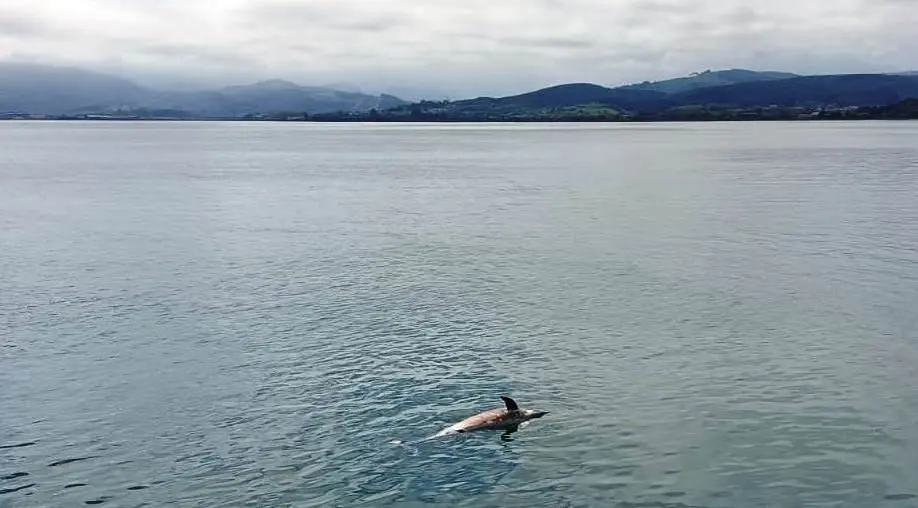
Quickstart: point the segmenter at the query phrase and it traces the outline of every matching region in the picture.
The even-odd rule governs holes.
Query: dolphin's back
[[[494,428],[506,423],[508,419],[509,413],[505,408],[499,408],[498,409],[488,410],[465,419],[453,425],[450,429],[459,432],[468,432],[485,428]]]

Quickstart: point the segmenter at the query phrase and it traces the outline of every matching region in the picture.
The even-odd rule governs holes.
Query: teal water
[[[77,506],[325,506],[918,507],[918,122],[589,125],[339,125],[212,123],[1,123],[0,144],[0,507]],[[499,394],[552,413],[505,440],[487,433],[415,444],[390,444],[422,438],[469,414],[500,405]]]

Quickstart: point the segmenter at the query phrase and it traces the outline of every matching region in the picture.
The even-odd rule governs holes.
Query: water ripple
[[[423,506],[609,506],[622,507],[913,506],[918,492],[918,394],[910,382],[918,373],[915,302],[918,255],[915,126],[907,123],[614,126],[331,126],[208,124],[47,124],[0,124],[0,154],[19,163],[2,165],[0,251],[0,502],[18,506]],[[459,418],[500,405],[503,393],[552,412],[506,440],[486,433],[417,442]]]

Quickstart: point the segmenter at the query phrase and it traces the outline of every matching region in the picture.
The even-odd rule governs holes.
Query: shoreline
[[[13,122],[148,122],[230,122],[253,123],[302,123],[325,124],[355,123],[370,124],[488,124],[516,124],[561,123],[568,124],[591,123],[615,123],[619,124],[636,123],[713,123],[798,122],[875,121],[901,121],[918,120],[918,116],[912,117],[870,117],[858,116],[854,117],[779,118],[754,118],[668,119],[631,119],[623,120],[601,119],[594,120],[588,119],[575,120],[555,119],[522,120],[518,119],[483,119],[479,120],[461,119],[394,119],[390,120],[370,119],[348,119],[294,120],[272,119],[232,118],[92,118],[66,117],[38,118],[0,118],[0,122],[6,121]]]

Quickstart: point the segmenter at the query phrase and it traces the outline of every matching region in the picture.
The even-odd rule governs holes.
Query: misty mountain
[[[309,87],[282,80],[268,80],[249,85],[233,86],[211,91],[160,93],[148,98],[146,107],[163,110],[178,110],[190,112],[199,116],[222,117],[239,117],[247,115],[268,114],[285,112],[293,114],[339,112],[365,112],[375,109],[387,109],[406,103],[399,98],[385,94],[377,96],[360,93],[337,90],[325,87]]]
[[[271,80],[243,86],[231,86],[216,90],[171,92],[149,89],[117,77],[71,68],[0,62],[0,112],[19,112],[54,115],[143,111],[148,112],[163,111],[182,116],[240,117],[251,114],[293,113],[364,112],[374,109],[392,108],[406,103],[399,98],[384,94],[378,96],[323,87],[308,87],[281,80]]]
[[[363,90],[357,85],[353,83],[347,82],[335,82],[331,83],[322,84],[321,87],[331,89],[347,92],[359,93],[363,93]]]
[[[136,104],[148,97],[151,92],[129,81],[111,76],[70,68],[19,63],[10,63],[0,62],[0,111],[16,111],[43,114],[60,114],[98,105],[114,106]]]
[[[728,69],[730,70],[713,71],[709,70],[699,73],[694,73],[689,76],[654,82],[646,81],[642,83],[618,87],[624,89],[653,91],[669,94],[675,94],[702,88],[725,86],[742,83],[780,80],[798,77],[798,75],[790,73],[769,71],[765,72],[742,69]]]
[[[405,103],[398,98],[388,95],[373,96],[353,91],[345,91],[324,87],[310,87],[300,86],[288,81],[278,80],[269,80],[245,86],[238,86],[223,88],[222,93],[231,99],[251,106],[254,111],[268,112],[273,111],[307,111],[314,112],[337,111],[368,111],[372,109],[387,109]]]

